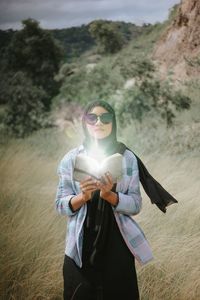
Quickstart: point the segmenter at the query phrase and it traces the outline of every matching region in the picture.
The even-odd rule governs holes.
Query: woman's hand
[[[98,187],[100,190],[100,197],[105,198],[105,196],[109,194],[112,189],[113,185],[113,180],[111,175],[108,171],[104,176],[103,175],[101,181],[98,181]]]
[[[97,181],[98,180],[95,180],[91,177],[89,177],[84,180],[80,182],[80,188],[82,192],[82,197],[83,201],[87,202],[87,201],[91,199],[92,193],[93,192],[98,189],[99,189],[99,185]]]
[[[103,176],[101,181],[97,183],[100,190],[100,197],[105,200],[107,201],[114,206],[116,206],[117,205],[119,200],[118,197],[117,193],[113,192],[112,193],[113,184],[113,180],[111,174],[108,172]]]

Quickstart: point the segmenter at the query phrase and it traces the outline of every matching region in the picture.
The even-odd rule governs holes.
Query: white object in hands
[[[75,162],[74,172],[73,173],[73,180],[77,181],[79,182],[83,180],[88,176],[90,176],[98,180],[107,172],[110,172],[112,176],[113,182],[114,183],[116,183],[122,176],[122,160],[123,156],[118,153],[117,153],[105,158],[103,161],[99,162],[93,158],[90,157],[82,154],[77,155]]]

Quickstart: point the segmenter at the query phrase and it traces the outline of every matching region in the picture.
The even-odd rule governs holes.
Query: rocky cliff
[[[153,57],[157,62],[159,64],[161,73],[164,75],[171,71],[173,72],[175,78],[180,80],[185,79],[192,76],[200,76],[200,0],[182,0],[180,4],[175,18],[172,23],[167,29],[156,46],[153,55]]]

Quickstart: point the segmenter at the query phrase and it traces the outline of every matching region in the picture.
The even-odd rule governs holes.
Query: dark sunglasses
[[[106,124],[108,124],[112,122],[113,118],[113,114],[108,112],[109,113],[104,113],[100,115],[97,115],[93,113],[90,113],[86,114],[84,118],[86,122],[87,123],[91,125],[95,125],[97,122],[99,118],[101,122],[101,123]]]

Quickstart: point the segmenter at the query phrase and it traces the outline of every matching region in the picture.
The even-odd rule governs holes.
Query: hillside
[[[159,63],[161,73],[166,74],[170,71],[174,73],[174,77],[178,79],[184,79],[192,77],[198,77],[200,69],[200,57],[199,59],[200,51],[200,0],[182,0],[180,6],[178,7],[176,15],[173,21],[167,29],[157,44],[155,48],[153,56],[155,60]]]

